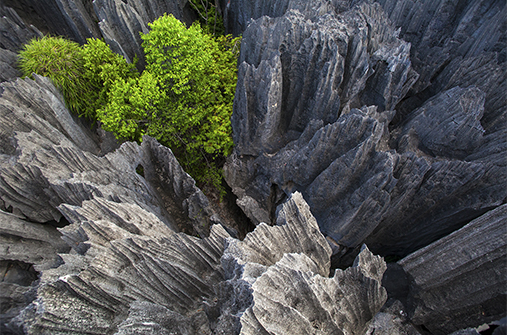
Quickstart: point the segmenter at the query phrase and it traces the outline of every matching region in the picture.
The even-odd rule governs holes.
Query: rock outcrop
[[[23,44],[28,42],[31,39],[42,35],[38,29],[33,26],[28,25],[21,19],[16,11],[9,7],[7,7],[2,3],[0,7],[0,82],[6,81],[17,77],[21,75],[20,71],[17,68],[17,53]]]
[[[442,90],[411,111],[400,114],[395,110],[411,98],[421,81],[412,61],[414,46],[400,39],[400,32],[377,3],[366,1],[347,10],[342,5],[313,1],[304,5],[298,1],[289,1],[287,5],[269,5],[258,2],[251,11],[247,5],[236,28],[249,23],[244,31],[236,97],[232,121],[236,148],[225,168],[226,179],[238,197],[238,203],[254,222],[273,220],[277,204],[295,190],[301,191],[316,217],[321,230],[335,246],[335,259],[358,248],[365,242],[375,252],[390,255],[404,256],[444,236],[505,201],[507,194],[507,178],[503,154],[507,143],[505,124],[501,127],[506,99],[500,101],[498,88],[505,83],[506,76],[500,54],[494,59],[474,48],[473,58],[492,73],[488,81],[480,81],[478,75],[468,78],[466,72],[454,73],[438,88]],[[505,22],[496,16],[487,23],[500,28]],[[462,68],[472,60],[471,54],[460,62]],[[240,0],[230,2],[229,8],[243,4]],[[494,35],[490,43],[496,45],[502,41]],[[486,65],[486,58],[497,63]],[[342,260],[350,264],[352,257]]]
[[[450,256],[456,248],[464,265],[469,260],[452,240],[453,235],[503,207],[507,198],[507,172],[505,154],[507,149],[505,45],[506,2],[492,1],[256,1],[231,0],[223,3],[228,31],[243,36],[236,96],[232,120],[235,148],[225,167],[226,180],[238,197],[238,204],[254,223],[276,222],[276,208],[295,190],[302,193],[333,251],[333,266],[348,267],[364,242],[375,253],[397,258],[417,259],[409,255],[426,246],[438,244],[449,251],[440,259],[446,271],[434,269],[435,262],[424,263],[425,276],[443,281],[405,297],[403,302],[392,303],[375,319],[369,331],[418,332],[413,327],[401,325],[410,321],[435,333],[448,333],[500,319],[506,312],[501,265],[480,256],[462,267]],[[501,220],[493,220],[484,234],[494,240],[503,236]],[[456,280],[464,266],[471,285],[479,290],[465,303],[468,284]],[[488,254],[488,247],[473,244],[471,234],[467,254]],[[481,286],[472,283],[485,280],[481,268],[490,266],[495,275]],[[406,304],[403,316],[393,314],[399,304]],[[498,247],[496,258],[505,257],[505,248]],[[416,283],[425,281],[406,269]],[[444,320],[457,320],[443,325]],[[488,311],[480,309],[492,304]],[[446,292],[454,292],[452,299]]]
[[[505,304],[507,297],[505,289],[507,285],[507,270],[505,266],[507,243],[507,230],[505,225],[507,218],[507,204],[490,211],[449,235],[417,251],[398,262],[413,281],[410,294],[415,302],[415,309],[411,318],[413,323],[423,326],[434,334],[448,334],[461,328],[476,326],[498,320],[505,316]]]
[[[1,83],[0,110],[3,116],[2,135],[0,174],[2,270],[2,332],[36,334],[77,334],[188,333],[256,334],[260,331],[283,334],[288,324],[298,334],[324,334],[329,332],[361,334],[388,297],[380,281],[385,268],[385,262],[364,247],[354,267],[345,271],[339,270],[329,279],[331,250],[301,194],[296,192],[279,208],[276,226],[260,225],[241,242],[233,237],[233,231],[223,226],[206,198],[177,162],[169,149],[146,136],[141,145],[129,142],[118,146],[70,114],[62,102],[62,97],[47,78],[35,76],[35,80],[23,79]],[[272,313],[282,315],[273,320]]]
[[[32,281],[25,283],[26,279],[4,280],[9,287],[4,298],[13,302],[11,308],[1,313],[12,317],[13,310],[34,297],[32,284],[37,278],[37,273],[76,258],[68,254],[68,261],[57,255],[72,246],[74,254],[99,254],[110,241],[122,236],[138,235],[155,237],[170,236],[177,231],[184,231],[190,234],[208,236],[211,224],[220,222],[203,193],[196,187],[193,179],[183,171],[171,151],[150,138],[145,138],[142,145],[126,143],[119,147],[111,136],[92,129],[89,124],[71,115],[64,105],[61,95],[47,78],[36,76],[34,80],[28,79],[5,82],[0,85],[0,112],[2,116],[1,132],[0,189],[1,209],[13,214],[2,214],[2,268],[9,274],[23,270]],[[54,227],[68,225],[59,232]],[[68,244],[62,244],[61,236]]]

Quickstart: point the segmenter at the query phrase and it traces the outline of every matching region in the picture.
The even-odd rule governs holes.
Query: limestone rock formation
[[[506,1],[354,0],[220,0],[227,32],[243,35],[232,124],[235,148],[224,169],[226,179],[238,199],[237,203],[257,227],[240,242],[215,212],[209,201],[178,164],[170,149],[145,136],[142,143],[117,143],[110,135],[67,112],[60,92],[45,78],[17,79],[16,54],[23,43],[42,33],[63,34],[81,43],[88,37],[104,37],[115,51],[130,60],[141,53],[139,32],[147,32],[147,23],[168,11],[189,24],[195,17],[186,0],[4,1],[0,6],[0,127],[0,332],[8,334],[332,334],[477,334],[488,323],[498,333],[505,329],[507,182],[507,138]],[[387,265],[376,254],[402,260]]]
[[[45,34],[52,34],[64,36],[81,44],[86,43],[86,38],[95,37],[100,37],[100,32],[96,24],[97,18],[91,6],[91,1],[81,0],[74,1],[64,0],[43,0],[39,1],[19,0],[4,0],[5,5],[16,11],[26,24],[35,26]]]
[[[3,36],[0,40],[0,82],[6,81],[10,79],[14,79],[21,75],[16,66],[17,60],[17,56],[16,54],[24,43],[27,43],[30,39],[41,35],[40,31],[33,26],[26,25],[24,21],[19,16],[17,12],[11,8],[6,6],[2,3],[0,6],[0,36]]]
[[[294,334],[338,332],[361,334],[388,297],[380,282],[386,264],[364,247],[354,267],[345,271],[339,270],[329,279],[331,249],[302,195],[296,192],[278,209],[276,226],[260,225],[241,242],[231,236],[192,179],[182,170],[169,149],[146,136],[141,145],[129,142],[117,147],[69,113],[62,101],[62,97],[47,78],[35,76],[35,80],[27,79],[1,83],[0,110],[3,116],[0,173],[0,196],[3,210],[0,214],[2,289],[2,332],[36,334],[131,334],[140,332],[193,334],[197,333],[252,334],[262,330],[283,334],[287,323],[299,331]],[[284,317],[277,319],[268,317],[276,310]],[[275,289],[280,294],[265,297]]]
[[[507,196],[507,177],[503,155],[507,142],[505,125],[500,126],[506,106],[497,89],[505,84],[506,74],[501,68],[501,55],[494,59],[474,49],[475,65],[483,64],[491,75],[485,82],[477,74],[469,78],[466,72],[452,73],[438,88],[443,90],[408,113],[404,108],[422,81],[412,64],[414,46],[402,40],[400,32],[377,3],[366,1],[358,5],[333,4],[314,1],[303,5],[298,1],[268,3],[260,2],[242,13],[250,13],[234,24],[245,25],[234,110],[232,121],[236,148],[225,168],[226,179],[238,197],[238,203],[255,223],[274,219],[275,208],[287,195],[296,190],[302,192],[316,217],[320,228],[334,246],[335,259],[356,251],[365,241],[373,251],[389,255],[404,256],[450,233],[490,209],[502,204]],[[471,69],[471,55],[459,63],[463,71]],[[505,21],[496,15],[488,23],[500,28]],[[245,3],[239,0],[230,2],[229,9]],[[494,35],[489,43],[496,45],[502,41]],[[350,264],[352,257],[346,256],[342,262]],[[392,17],[395,9],[386,5]],[[396,111],[401,105],[403,114]]]
[[[142,41],[139,33],[148,33],[148,23],[152,22],[165,13],[170,13],[180,20],[189,25],[196,19],[196,17],[187,0],[161,1],[136,0],[132,1],[110,0],[95,0],[93,3],[95,12],[99,20],[99,25],[102,35],[113,51],[125,57],[129,62],[133,61],[136,55],[139,59],[138,67],[144,67],[144,54],[141,45]]]
[[[498,320],[505,316],[505,303],[507,296],[505,289],[507,285],[507,270],[505,266],[505,261],[507,254],[507,233],[505,223],[507,219],[507,204],[490,211],[449,235],[419,250],[398,262],[413,280],[411,294],[416,302],[415,310],[411,320],[416,324],[424,326],[434,334],[448,334],[461,328],[477,326],[481,324]]]
[[[344,271],[338,269],[332,278],[328,277],[331,249],[319,231],[315,220],[300,193],[295,192],[281,207],[276,226],[270,227],[263,223],[259,226],[242,241],[229,239],[222,260],[227,280],[222,291],[239,292],[241,299],[226,296],[227,300],[242,301],[239,308],[226,310],[219,323],[240,330],[240,334],[362,334],[370,321],[386,300],[387,296],[380,283],[385,267],[384,261],[364,247],[353,267]]]
[[[0,105],[2,138],[0,168],[0,187],[1,209],[14,214],[2,213],[2,268],[6,290],[2,299],[7,299],[13,307],[3,306],[2,314],[12,317],[14,312],[34,298],[37,273],[63,263],[76,264],[75,255],[100,255],[108,245],[110,241],[135,235],[156,237],[171,236],[176,230],[207,237],[211,224],[220,222],[203,193],[196,187],[193,179],[183,171],[171,151],[150,138],[145,138],[142,145],[127,142],[119,148],[110,137],[94,130],[89,125],[71,115],[64,105],[60,94],[47,78],[35,76],[35,80],[28,79],[5,82],[0,85]],[[58,256],[58,254],[67,251],[69,247],[73,248],[72,255]],[[12,275],[23,270],[27,277]],[[71,265],[71,273],[82,265]],[[58,232],[54,227],[68,224]]]

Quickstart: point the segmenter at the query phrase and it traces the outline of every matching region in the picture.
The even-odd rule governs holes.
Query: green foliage
[[[95,117],[95,112],[107,104],[109,100],[109,92],[114,84],[118,81],[123,81],[136,78],[139,76],[134,64],[130,64],[121,56],[113,52],[107,44],[102,40],[93,38],[89,38],[86,43],[82,48],[82,55],[84,62],[84,77],[94,89],[93,93],[89,96],[92,106],[92,110],[88,116]]]
[[[149,33],[141,35],[146,58],[146,68],[141,75],[122,57],[113,53],[103,40],[89,39],[82,48],[77,44],[59,37],[47,37],[31,41],[20,54],[20,64],[24,74],[29,76],[32,72],[49,77],[62,91],[69,107],[80,115],[99,120],[105,130],[114,132],[117,138],[140,141],[145,134],[155,137],[159,142],[171,148],[184,168],[199,184],[221,190],[222,177],[220,167],[224,157],[231,153],[233,145],[230,119],[237,78],[237,61],[240,39],[229,36],[214,37],[204,32],[198,22],[187,28],[171,15],[164,15],[149,25],[151,29]],[[210,17],[217,18],[212,6],[205,8],[208,22]]]
[[[171,15],[165,15],[150,24],[151,32],[142,36],[147,65],[146,70],[153,74],[160,88],[167,93],[167,98],[155,114],[148,114],[148,133],[173,149],[178,155],[183,166],[201,183],[212,183],[216,186],[220,185],[221,178],[214,163],[216,156],[228,156],[233,148],[232,131],[230,121],[237,77],[237,50],[232,48],[238,44],[238,39],[233,39],[229,36],[216,39],[203,32],[199,24],[194,24],[187,29],[182,23]],[[208,168],[202,168],[204,163]]]
[[[88,39],[86,44],[82,47],[76,43],[61,37],[45,37],[31,40],[19,53],[19,66],[24,76],[31,77],[33,73],[48,77],[61,90],[69,109],[81,116],[85,116],[91,119],[96,119],[96,110],[107,103],[107,95],[112,84],[118,79],[132,78],[136,76],[134,65],[128,64],[123,57],[113,53],[107,44],[101,40],[95,39]]]
[[[189,2],[192,7],[199,16],[199,20],[205,32],[212,35],[217,36],[223,36],[225,32],[223,20],[218,7],[217,1],[211,2],[207,0],[190,0]]]
[[[49,77],[52,81],[61,91],[69,108],[74,111],[85,115],[91,108],[89,100],[85,98],[93,91],[93,88],[87,80],[83,77],[84,69],[84,62],[79,44],[65,39],[61,37],[52,37],[46,36],[42,38],[33,39],[30,43],[26,44],[19,54],[19,67],[24,76],[32,77],[33,73],[44,76]]]
[[[135,140],[139,142],[142,140],[142,136],[147,133],[148,123],[148,119],[157,118],[157,108],[163,105],[166,99],[166,95],[157,84],[157,79],[148,71],[144,71],[139,78],[119,79],[112,83],[108,97],[109,103],[97,111],[97,117],[102,123],[103,129],[114,132],[118,138]]]

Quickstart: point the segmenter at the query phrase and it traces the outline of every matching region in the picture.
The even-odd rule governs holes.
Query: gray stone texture
[[[194,181],[182,170],[170,150],[146,136],[142,143],[116,143],[110,135],[68,113],[61,95],[47,78],[17,79],[16,54],[22,44],[42,33],[63,34],[83,44],[87,37],[102,37],[128,61],[142,55],[139,33],[148,31],[148,23],[168,11],[188,24],[195,18],[187,1],[54,0],[34,1],[5,0],[0,6],[0,246],[0,332],[37,334],[405,334],[477,334],[482,324],[497,326],[494,335],[505,330],[506,296],[506,204],[507,194],[506,1],[354,0],[299,0],[220,0],[227,32],[243,36],[232,120],[235,148],[224,169],[225,178],[238,198],[238,205],[257,227],[242,241],[233,238]],[[384,261],[373,253],[403,259],[386,267]]]
[[[503,205],[477,218],[462,228],[406,257],[398,262],[413,281],[410,294],[417,300],[415,310],[411,319],[415,324],[423,325],[434,334],[448,334],[461,328],[472,327],[498,320],[505,316],[505,303],[507,299],[507,270],[505,266],[507,245],[507,205]]]
[[[366,1],[358,5],[315,1],[304,4],[293,0],[287,4],[256,2],[251,8],[245,4],[243,13],[249,13],[234,29],[244,26],[242,49],[240,58],[237,91],[232,119],[235,149],[225,168],[225,177],[238,197],[238,203],[254,223],[274,222],[276,207],[287,195],[296,190],[302,193],[312,209],[321,230],[335,246],[334,255],[350,253],[365,242],[375,252],[404,256],[442,237],[503,202],[507,195],[507,183],[504,152],[506,145],[505,126],[499,127],[503,115],[494,111],[505,110],[505,101],[488,91],[499,88],[505,80],[505,71],[500,71],[501,53],[495,58],[474,48],[475,65],[483,65],[492,72],[487,81],[473,80],[465,72],[451,73],[446,83],[414,109],[400,114],[395,109],[417,95],[413,92],[422,80],[412,62],[415,47],[401,39],[403,30],[390,21],[396,10],[385,4],[387,13],[376,3]],[[505,21],[496,16],[487,22],[500,28]],[[471,56],[463,58],[459,66],[471,68]],[[240,7],[244,1],[230,1],[229,12],[233,5]],[[491,43],[496,45],[502,41],[493,33]]]

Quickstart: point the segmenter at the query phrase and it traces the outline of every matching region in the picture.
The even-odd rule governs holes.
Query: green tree
[[[212,184],[216,187],[220,186],[221,180],[220,171],[217,160],[230,154],[233,146],[231,125],[230,121],[237,77],[237,59],[239,47],[239,39],[232,39],[230,35],[215,38],[203,32],[199,24],[195,23],[187,29],[184,24],[171,15],[164,15],[149,25],[151,29],[149,33],[142,36],[146,60],[146,69],[139,80],[119,81],[112,87],[109,104],[98,112],[99,118],[107,130],[113,131],[119,136],[138,140],[143,134],[148,134],[172,149],[182,165],[200,184]]]

